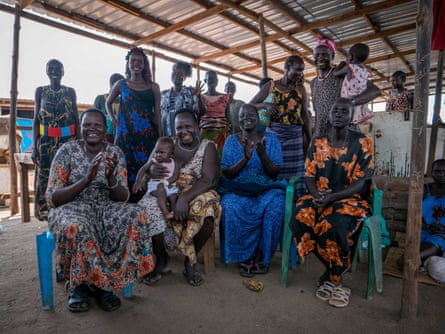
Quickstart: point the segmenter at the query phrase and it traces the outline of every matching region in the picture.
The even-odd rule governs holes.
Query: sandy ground
[[[357,273],[345,275],[345,284],[353,289],[350,304],[346,309],[337,309],[317,299],[314,294],[316,281],[322,269],[315,257],[309,257],[306,263],[289,272],[289,288],[280,287],[280,266],[281,254],[277,252],[268,274],[256,277],[264,282],[265,288],[259,293],[249,291],[242,283],[245,279],[239,276],[237,266],[231,265],[225,268],[220,266],[218,256],[216,271],[204,276],[206,283],[198,288],[187,285],[181,274],[181,256],[172,253],[172,274],[167,276],[154,287],[139,284],[135,284],[135,295],[130,299],[122,299],[121,309],[111,313],[103,312],[94,302],[89,312],[78,314],[70,313],[66,307],[67,298],[62,283],[55,283],[55,310],[44,312],[41,308],[38,274],[36,267],[35,235],[46,230],[46,224],[32,219],[31,223],[21,223],[20,216],[10,217],[8,209],[3,207],[0,211],[1,223],[4,231],[0,236],[0,333],[112,333],[323,333],[441,333],[445,333],[445,288],[419,283],[418,315],[416,320],[400,320],[399,316],[401,300],[402,279],[384,276],[384,291],[382,295],[374,294],[372,301],[364,298],[366,284],[367,264],[359,264]]]

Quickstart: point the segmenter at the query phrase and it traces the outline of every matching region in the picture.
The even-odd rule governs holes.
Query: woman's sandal
[[[89,310],[90,302],[88,293],[87,288],[86,286],[81,285],[77,287],[74,290],[69,292],[68,297],[68,310],[75,313],[84,312],[85,312]]]
[[[150,286],[156,285],[155,284],[162,279],[162,274],[160,273],[151,272],[142,278],[142,283],[143,283]]]
[[[332,295],[337,287],[331,282],[329,281],[325,281],[316,291],[316,297],[323,301],[329,301],[332,296]]]
[[[240,263],[240,275],[243,277],[251,278],[255,276],[256,275],[252,272],[252,268],[255,266],[251,264]]]
[[[183,275],[186,280],[190,285],[195,286],[199,286],[203,284],[204,283],[204,279],[202,277],[197,271],[192,271],[194,272],[190,274],[185,268],[183,271]]]
[[[255,263],[252,267],[251,271],[254,275],[257,274],[266,274],[268,271],[269,267],[266,266],[261,262],[257,263]]]
[[[331,297],[329,300],[329,305],[339,308],[343,308],[349,305],[349,298],[352,290],[346,287],[337,287],[333,292]]]
[[[90,287],[97,301],[99,306],[105,311],[109,312],[117,310],[121,305],[121,301],[120,298],[110,291],[106,291],[97,287],[93,286]]]

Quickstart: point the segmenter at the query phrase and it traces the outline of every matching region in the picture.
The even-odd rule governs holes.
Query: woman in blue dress
[[[258,130],[259,117],[256,107],[250,104],[246,104],[241,107],[239,117],[241,132],[228,136],[224,146],[221,164],[223,175],[220,180],[220,187],[222,211],[221,242],[221,259],[223,263],[240,263],[240,275],[250,278],[256,274],[263,274],[267,272],[272,257],[279,243],[285,206],[285,193],[286,181],[277,181],[277,176],[280,171],[282,163],[281,144],[273,133]]]
[[[148,159],[154,147],[158,137],[162,135],[160,112],[160,90],[158,84],[152,81],[149,63],[147,57],[141,48],[133,48],[127,54],[126,74],[127,78],[119,81],[114,85],[106,102],[106,108],[115,128],[115,144],[119,146],[124,153],[127,162],[128,178],[128,185],[131,190],[135,182],[138,170],[143,166]],[[129,201],[134,203],[139,201],[145,193],[142,191],[131,193]],[[120,94],[119,112],[117,119],[112,110],[112,104]]]

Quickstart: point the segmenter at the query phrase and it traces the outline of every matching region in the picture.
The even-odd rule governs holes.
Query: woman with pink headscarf
[[[336,50],[336,46],[334,41],[327,39],[318,34],[318,40],[314,46],[314,61],[318,71],[318,76],[313,79],[310,84],[313,108],[315,115],[315,136],[320,135],[325,135],[328,127],[328,117],[330,108],[341,94],[341,90],[343,78],[337,77],[333,74],[334,67],[331,63],[334,58]],[[365,104],[377,97],[381,95],[380,89],[368,80],[367,89],[360,94],[352,98],[353,105],[360,105]]]

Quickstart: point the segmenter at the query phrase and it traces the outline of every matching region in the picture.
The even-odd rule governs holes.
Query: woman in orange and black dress
[[[330,128],[325,136],[318,136],[313,139],[306,158],[306,185],[309,192],[302,196],[296,201],[295,220],[291,221],[291,227],[298,252],[301,257],[313,252],[325,266],[326,270],[319,280],[319,287],[315,293],[318,298],[325,301],[329,300],[330,305],[338,307],[346,307],[349,302],[350,289],[341,285],[342,274],[349,270],[359,236],[361,231],[363,219],[370,214],[370,205],[369,201],[370,189],[369,185],[372,175],[373,144],[372,139],[363,134],[348,129],[353,110],[353,104],[351,100],[344,98],[339,98],[331,108],[329,116]]]

